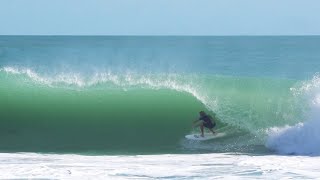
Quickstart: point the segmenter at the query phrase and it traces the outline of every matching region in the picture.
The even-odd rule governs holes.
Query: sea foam
[[[272,155],[260,156],[251,156],[244,154],[227,154],[223,153],[209,154],[174,154],[156,155],[118,156],[90,156],[70,154],[60,155],[54,154],[19,153],[0,153],[0,161],[5,163],[0,163],[0,178],[9,179],[107,179],[224,179],[314,179],[320,177],[320,172],[319,157],[287,156],[276,156]]]
[[[267,147],[282,154],[289,154],[312,155],[320,155],[320,97],[320,78],[317,74],[311,81],[307,81],[302,83],[300,87],[291,89],[292,93],[299,99],[303,101],[308,101],[309,107],[305,113],[306,121],[297,124],[293,126],[278,127],[270,128],[268,131],[269,137],[266,144]]]

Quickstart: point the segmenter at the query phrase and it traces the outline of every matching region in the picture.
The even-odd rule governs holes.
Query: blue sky
[[[0,0],[0,34],[5,35],[115,35],[320,35],[320,0]]]

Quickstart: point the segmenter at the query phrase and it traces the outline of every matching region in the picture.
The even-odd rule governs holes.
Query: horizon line
[[[268,37],[287,36],[320,36],[320,34],[294,34],[290,35],[286,34],[280,35],[282,34],[276,35],[261,34],[255,35],[196,35],[192,34],[188,35],[173,35],[175,34],[170,35],[166,35],[154,34],[155,35],[149,34],[144,35],[142,34],[99,34],[95,35],[89,34],[0,34],[0,36],[128,36],[147,37],[189,37],[187,36],[192,37],[241,37],[245,36],[250,37]]]

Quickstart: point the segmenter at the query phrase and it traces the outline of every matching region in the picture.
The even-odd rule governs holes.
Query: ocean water
[[[314,36],[216,37],[134,36],[0,36],[0,166],[1,178],[47,178],[70,179],[113,178],[117,179],[130,178],[200,179],[215,178],[275,178],[318,178],[320,167],[317,163],[320,152],[320,110],[320,36]],[[201,110],[217,115],[218,119],[216,131],[226,133],[223,137],[204,142],[196,142],[185,139],[185,135],[200,132],[190,126]]]

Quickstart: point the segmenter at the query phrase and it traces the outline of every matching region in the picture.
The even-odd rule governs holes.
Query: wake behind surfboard
[[[213,139],[218,138],[225,136],[225,133],[217,133],[214,135],[211,133],[205,133],[203,138],[200,134],[190,134],[185,136],[185,138],[190,139],[188,140],[204,141]]]

